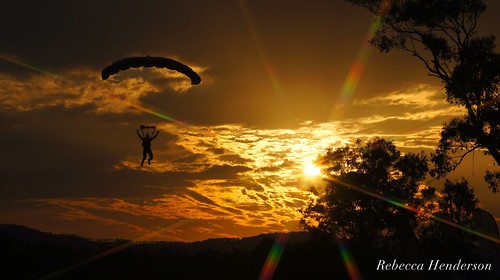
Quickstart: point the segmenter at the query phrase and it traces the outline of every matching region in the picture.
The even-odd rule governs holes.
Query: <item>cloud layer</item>
[[[381,54],[373,52],[350,102],[337,111],[340,91],[373,18],[367,12],[339,1],[296,1],[284,4],[280,1],[123,1],[116,3],[93,1],[6,1],[0,5],[0,24],[5,29],[0,35],[0,137],[1,154],[0,223],[18,223],[53,232],[72,233],[95,238],[126,238],[142,240],[199,240],[214,237],[241,237],[272,231],[298,230],[299,211],[312,198],[308,188],[321,180],[304,174],[303,169],[329,146],[338,146],[375,136],[391,139],[404,151],[430,150],[435,147],[443,122],[465,113],[446,103],[442,87],[437,81],[427,76],[422,66],[402,53]],[[201,75],[202,83],[194,87],[183,75],[160,69],[133,69],[121,72],[106,81],[100,79],[100,70],[116,59],[137,55],[165,56],[183,61]],[[142,124],[156,125],[161,133],[153,143],[155,158],[150,166],[140,167],[141,145],[134,131]],[[484,20],[482,30],[496,30],[488,24],[496,20],[494,13]],[[486,195],[485,202],[493,206],[495,201]],[[477,166],[491,163],[483,160]]]
[[[344,145],[358,138],[368,138],[375,135],[393,139],[399,147],[410,149],[433,148],[438,138],[441,122],[461,113],[440,100],[441,90],[425,85],[421,85],[388,93],[379,97],[355,99],[349,110],[361,112],[358,117],[329,122],[306,121],[295,124],[294,128],[260,128],[237,124],[226,124],[203,126],[165,120],[149,112],[138,110],[130,104],[140,104],[150,96],[159,94],[164,90],[141,79],[129,79],[106,86],[86,75],[76,82],[44,75],[38,75],[25,78],[6,78],[3,83],[16,86],[6,87],[1,105],[5,108],[2,129],[14,136],[5,142],[7,163],[2,168],[4,181],[8,186],[2,190],[3,197],[15,199],[4,203],[5,209],[25,205],[37,208],[36,215],[24,216],[21,209],[15,216],[1,218],[7,221],[23,218],[23,222],[44,228],[53,228],[56,223],[62,232],[71,229],[81,234],[87,233],[94,237],[107,238],[119,233],[119,237],[137,239],[194,240],[212,237],[233,237],[271,231],[297,230],[300,211],[313,196],[307,189],[320,181],[304,174],[303,169],[328,147]],[[137,119],[147,120],[162,132],[154,143],[155,160],[151,166],[140,167],[140,143],[134,132],[137,127]],[[115,92],[131,92],[135,93],[130,96],[123,94],[117,98],[128,102],[102,102]],[[90,223],[94,231],[84,230]],[[46,225],[36,225],[42,219]],[[62,98],[62,89],[68,93]]]

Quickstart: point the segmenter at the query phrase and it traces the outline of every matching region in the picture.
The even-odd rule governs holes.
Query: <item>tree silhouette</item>
[[[416,217],[415,211],[409,211],[405,207],[418,207],[422,205],[422,200],[417,197],[420,183],[424,178],[428,170],[426,157],[423,153],[402,155],[391,142],[377,137],[364,145],[358,140],[354,147],[347,146],[335,149],[328,148],[324,155],[320,156],[319,161],[325,168],[327,185],[324,191],[317,200],[311,202],[303,212],[301,224],[307,230],[324,234],[334,237],[346,238],[370,246],[392,237],[401,240],[405,237],[414,238],[413,227]]]
[[[381,51],[388,52],[394,49],[402,50],[410,53],[424,64],[430,76],[438,77],[444,84],[448,102],[463,107],[467,113],[462,117],[453,119],[444,125],[438,147],[432,158],[436,166],[433,172],[436,177],[442,177],[457,167],[468,153],[479,149],[492,156],[496,163],[500,165],[500,97],[499,93],[500,73],[500,54],[495,51],[495,36],[480,37],[476,31],[477,19],[486,8],[483,0],[424,1],[404,0],[397,1],[377,0],[345,0],[359,6],[363,7],[382,18],[382,26],[370,42]],[[500,181],[500,171],[488,171],[484,178],[493,192],[497,192]]]
[[[451,181],[446,179],[443,189],[440,192],[440,197],[436,200],[436,196],[433,200],[437,202],[438,207],[434,212],[434,216],[440,218],[439,222],[435,220],[431,221],[427,221],[421,229],[420,242],[426,251],[430,251],[430,255],[449,259],[453,259],[459,256],[467,256],[471,254],[475,245],[475,237],[468,232],[451,225],[442,220],[471,229],[474,228],[474,224],[473,215],[478,206],[479,201],[475,197],[473,189],[469,187],[468,181],[463,178],[458,181]]]

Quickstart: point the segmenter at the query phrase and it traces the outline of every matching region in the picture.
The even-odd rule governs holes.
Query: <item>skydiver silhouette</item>
[[[151,141],[152,141],[158,136],[159,132],[160,131],[156,131],[156,134],[153,136],[151,138],[147,132],[144,136],[139,133],[139,129],[137,129],[136,132],[138,136],[142,141],[143,153],[143,157],[141,161],[141,166],[143,166],[143,164],[146,158],[146,155],[149,155],[148,164],[150,165],[153,158],[153,153],[151,149]],[[154,131],[151,133],[154,134]]]

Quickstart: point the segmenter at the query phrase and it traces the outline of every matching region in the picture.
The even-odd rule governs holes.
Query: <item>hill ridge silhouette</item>
[[[5,269],[0,274],[0,279],[37,279],[42,278],[75,279],[157,279],[166,272],[176,276],[171,279],[211,279],[217,275],[216,279],[256,279],[279,233],[268,233],[250,237],[236,238],[214,238],[201,241],[189,242],[161,241],[134,241],[118,239],[94,240],[70,234],[58,234],[45,232],[20,225],[10,224],[0,224],[0,246],[3,259],[8,259],[4,264]],[[298,246],[311,238],[308,232],[290,232],[287,246]],[[125,267],[127,271],[121,271]],[[222,269],[224,273],[220,275]]]
[[[254,246],[266,238],[274,240],[278,234],[289,234],[287,242],[292,244],[305,242],[311,238],[309,232],[279,232],[265,233],[253,236],[237,238],[211,238],[203,240],[187,242],[188,241],[137,241],[118,238],[104,239],[94,239],[72,234],[66,234],[46,232],[21,225],[13,224],[0,224],[0,238],[10,237],[16,239],[12,241],[37,242],[58,242],[70,246],[72,242],[80,245],[75,247],[94,244],[104,244],[130,242],[135,246],[165,246],[176,245],[180,246],[193,247],[193,252],[201,250],[210,249],[215,250],[217,246],[225,243],[242,246],[240,249],[252,249],[250,245]],[[220,248],[220,251],[227,251],[227,248]]]

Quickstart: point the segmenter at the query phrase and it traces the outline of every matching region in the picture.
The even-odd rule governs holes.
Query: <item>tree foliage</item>
[[[428,171],[426,156],[422,154],[401,154],[391,142],[377,138],[363,145],[358,141],[354,147],[348,146],[335,149],[329,148],[319,159],[327,176],[327,185],[322,195],[316,200],[311,202],[303,212],[301,224],[304,228],[331,236],[353,239],[372,244],[381,238],[411,232],[412,224],[416,219],[416,213],[405,209],[405,207],[417,208],[422,205],[422,200],[417,197],[420,184]]]
[[[430,75],[439,78],[444,84],[448,102],[464,108],[466,113],[463,117],[455,118],[444,125],[438,147],[432,158],[436,166],[432,172],[437,178],[442,177],[458,166],[468,153],[479,149],[492,156],[496,163],[500,165],[500,54],[495,51],[495,36],[479,36],[476,29],[478,18],[486,8],[483,0],[448,0],[430,1],[408,0],[345,0],[366,9],[381,17],[383,23],[371,43],[381,51],[386,52],[396,49],[408,52],[422,62]],[[492,190],[497,192],[500,175],[498,171],[489,172],[484,176]]]
[[[450,217],[451,221],[464,226],[472,226],[473,220],[473,213],[478,207],[478,201],[475,197],[473,189],[469,187],[468,183],[463,177],[460,181],[454,182],[447,179],[445,182],[442,192],[442,196],[439,202],[439,213]]]
[[[476,246],[475,236],[463,228],[474,229],[473,213],[479,205],[473,190],[465,179],[454,181],[446,180],[442,189],[438,193],[434,187],[426,185],[424,181],[429,170],[425,154],[402,153],[389,141],[379,138],[363,143],[357,141],[355,145],[336,148],[328,148],[324,154],[318,157],[318,162],[323,168],[326,184],[323,190],[316,192],[317,198],[311,201],[302,212],[301,226],[316,236],[331,239],[346,239],[357,246],[401,258],[409,262],[418,262],[429,257],[451,259],[469,256]]]

